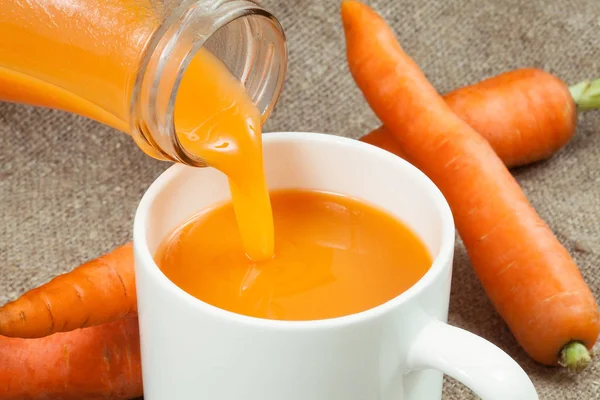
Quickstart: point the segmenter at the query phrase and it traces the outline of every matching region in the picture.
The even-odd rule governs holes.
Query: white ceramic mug
[[[201,210],[229,198],[227,179],[213,168],[196,169],[177,165],[167,170],[152,184],[139,205],[134,224],[134,239],[144,390],[146,400],[430,400],[441,399],[443,372],[458,379],[485,400],[533,400],[538,398],[533,385],[521,367],[498,347],[475,335],[447,324],[455,230],[450,209],[440,191],[424,174],[407,162],[381,149],[350,139],[316,133],[272,133],[264,135],[265,168],[270,189],[293,188],[324,190],[352,196],[379,206],[406,223],[419,235],[435,258],[432,268],[410,289],[387,303],[361,313],[320,321],[276,321],[248,317],[222,310],[198,300],[176,286],[162,273],[152,259],[158,245],[171,231]]]

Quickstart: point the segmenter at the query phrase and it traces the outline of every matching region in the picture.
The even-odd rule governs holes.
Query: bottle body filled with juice
[[[258,112],[258,125],[265,121],[278,99],[286,69],[287,56],[285,38],[280,24],[270,13],[251,1],[239,0],[33,0],[27,1],[3,0],[0,5],[0,101],[9,101],[64,110],[85,116],[130,134],[143,151],[156,158],[198,166],[210,165],[210,153],[197,152],[193,143],[214,140],[216,146],[223,146],[227,139],[210,137],[210,125],[216,116],[229,112],[232,104],[240,108],[240,102],[228,97],[235,96],[236,91],[244,91]],[[256,113],[249,108],[242,113]]]

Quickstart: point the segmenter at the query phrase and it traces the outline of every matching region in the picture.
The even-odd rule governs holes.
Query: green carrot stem
[[[572,96],[579,109],[583,111],[600,108],[600,79],[592,81],[587,80],[576,84],[570,87],[569,89]]]
[[[560,353],[559,365],[565,367],[571,372],[579,372],[586,368],[591,363],[591,355],[587,348],[580,342],[576,341],[572,341],[563,347]]]

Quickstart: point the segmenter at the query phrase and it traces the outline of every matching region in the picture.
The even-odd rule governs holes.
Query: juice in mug
[[[304,190],[279,190],[271,193],[275,233],[275,254],[271,259],[258,263],[246,257],[231,202],[205,210],[178,228],[164,240],[155,257],[157,264],[168,278],[185,291],[205,302],[225,310],[252,317],[283,320],[313,320],[339,317],[364,311],[389,301],[415,284],[428,271],[432,261],[429,251],[414,232],[390,214],[357,199],[325,192]]]

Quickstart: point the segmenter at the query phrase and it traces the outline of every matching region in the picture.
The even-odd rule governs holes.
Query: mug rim
[[[158,283],[169,296],[175,297],[193,307],[200,313],[210,314],[215,317],[226,319],[232,322],[272,329],[288,330],[309,329],[325,329],[358,323],[381,316],[400,306],[419,294],[427,290],[446,269],[451,267],[454,249],[455,229],[453,215],[445,198],[437,186],[421,171],[407,161],[387,151],[370,144],[354,139],[331,134],[307,132],[272,132],[263,134],[263,142],[291,142],[306,141],[342,145],[356,148],[374,157],[383,158],[389,163],[401,164],[403,169],[416,176],[425,184],[426,190],[436,206],[442,221],[442,235],[439,253],[433,260],[432,265],[424,275],[408,289],[391,299],[377,306],[357,313],[331,318],[315,320],[273,320],[243,315],[219,308],[203,301],[186,292],[170,280],[158,267],[148,247],[146,236],[148,214],[153,202],[167,184],[180,174],[195,168],[177,164],[171,166],[161,173],[150,185],[143,195],[136,209],[133,226],[133,243],[135,255],[136,274],[143,272]]]

